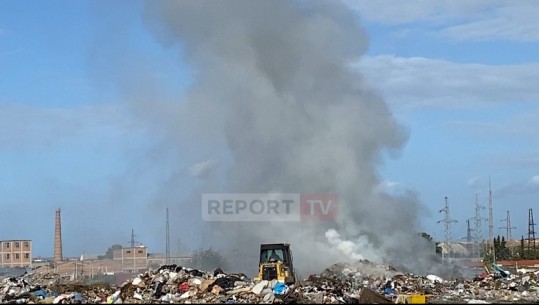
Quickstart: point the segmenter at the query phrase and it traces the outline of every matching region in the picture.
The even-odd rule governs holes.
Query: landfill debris
[[[19,304],[23,303],[46,304],[78,304],[99,303],[104,304],[141,303],[210,303],[233,304],[261,303],[268,304],[301,304],[316,303],[331,304],[354,303],[459,303],[478,304],[501,303],[539,303],[538,271],[520,268],[516,273],[494,273],[471,279],[451,279],[432,274],[424,276],[400,272],[392,267],[365,261],[359,261],[353,264],[333,264],[318,274],[313,274],[293,284],[286,284],[275,280],[254,282],[242,273],[228,273],[219,268],[210,272],[173,265],[165,265],[156,270],[135,274],[120,285],[115,286],[104,283],[83,284],[69,280],[57,274],[44,274],[26,273],[17,277],[7,277],[0,280],[0,303]]]

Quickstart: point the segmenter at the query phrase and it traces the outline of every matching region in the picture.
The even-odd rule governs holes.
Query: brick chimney
[[[54,262],[59,263],[57,262],[61,262],[63,258],[62,253],[62,247],[61,226],[61,220],[60,209],[56,209],[55,221],[55,225],[54,246]]]

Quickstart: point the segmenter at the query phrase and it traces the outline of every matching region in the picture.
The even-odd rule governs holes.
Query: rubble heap
[[[501,278],[491,275],[482,278],[447,280],[435,275],[420,276],[409,273],[402,273],[390,267],[365,261],[361,261],[354,264],[334,264],[318,274],[313,274],[293,285],[287,285],[275,281],[262,281],[255,283],[243,273],[226,273],[219,269],[209,272],[173,265],[165,265],[156,270],[137,275],[116,287],[103,283],[87,285],[68,281],[55,274],[40,275],[28,274],[15,278],[6,278],[0,281],[0,302],[17,304],[24,303],[58,304],[75,303],[106,303],[110,304],[131,303],[223,303],[227,304],[268,303],[280,304],[293,303],[303,304],[312,303],[338,304],[343,303],[406,303],[410,295],[422,295],[427,303],[502,303],[506,302],[535,303],[539,301],[538,272],[529,271]]]

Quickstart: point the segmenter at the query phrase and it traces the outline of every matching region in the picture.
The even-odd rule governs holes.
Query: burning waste
[[[305,274],[319,271],[321,267],[335,262],[362,259],[401,266],[418,273],[439,272],[439,264],[432,263],[432,247],[417,237],[421,206],[415,194],[411,191],[401,195],[392,195],[379,191],[380,178],[376,168],[382,164],[385,153],[396,154],[405,145],[408,135],[406,128],[399,124],[382,98],[362,80],[361,71],[351,65],[366,52],[368,39],[355,14],[340,2],[332,1],[287,2],[283,1],[173,1],[169,2],[148,2],[144,19],[162,46],[181,48],[184,59],[195,72],[193,84],[180,104],[161,101],[154,96],[136,98],[133,105],[139,115],[153,122],[159,117],[160,127],[168,131],[170,142],[179,141],[175,134],[188,130],[195,141],[192,145],[211,148],[210,160],[195,166],[203,184],[188,202],[200,202],[201,197],[209,193],[244,194],[296,193],[309,194],[338,194],[339,206],[337,217],[331,220],[280,221],[279,215],[251,222],[239,221],[201,221],[197,224],[203,229],[205,246],[244,251],[233,267],[257,264],[257,252],[246,250],[257,244],[285,241],[295,246],[296,267]],[[200,206],[195,204],[181,206],[183,215],[191,219],[200,219]]]

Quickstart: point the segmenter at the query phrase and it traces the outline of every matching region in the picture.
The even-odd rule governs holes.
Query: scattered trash
[[[64,278],[56,274],[40,274],[26,273],[18,277],[9,277],[0,280],[0,303],[34,303],[47,304],[102,303],[112,304],[131,303],[210,303],[233,304],[250,303],[283,304],[295,303],[299,304],[312,303],[338,304],[343,303],[406,303],[410,304],[429,303],[459,303],[478,304],[501,303],[537,303],[539,299],[538,272],[530,269],[519,269],[519,272],[512,273],[500,268],[496,272],[472,279],[445,279],[437,275],[432,274],[425,276],[399,272],[394,268],[366,261],[359,261],[353,264],[333,264],[318,274],[312,274],[294,284],[286,284],[275,280],[254,282],[241,273],[227,273],[219,268],[210,272],[173,265],[161,266],[158,270],[148,271],[142,274],[135,274],[120,285],[114,286],[105,283],[84,285]],[[506,276],[500,277],[500,271]]]
[[[273,294],[278,295],[285,295],[289,290],[288,286],[285,284],[281,282],[278,282],[273,288]]]

